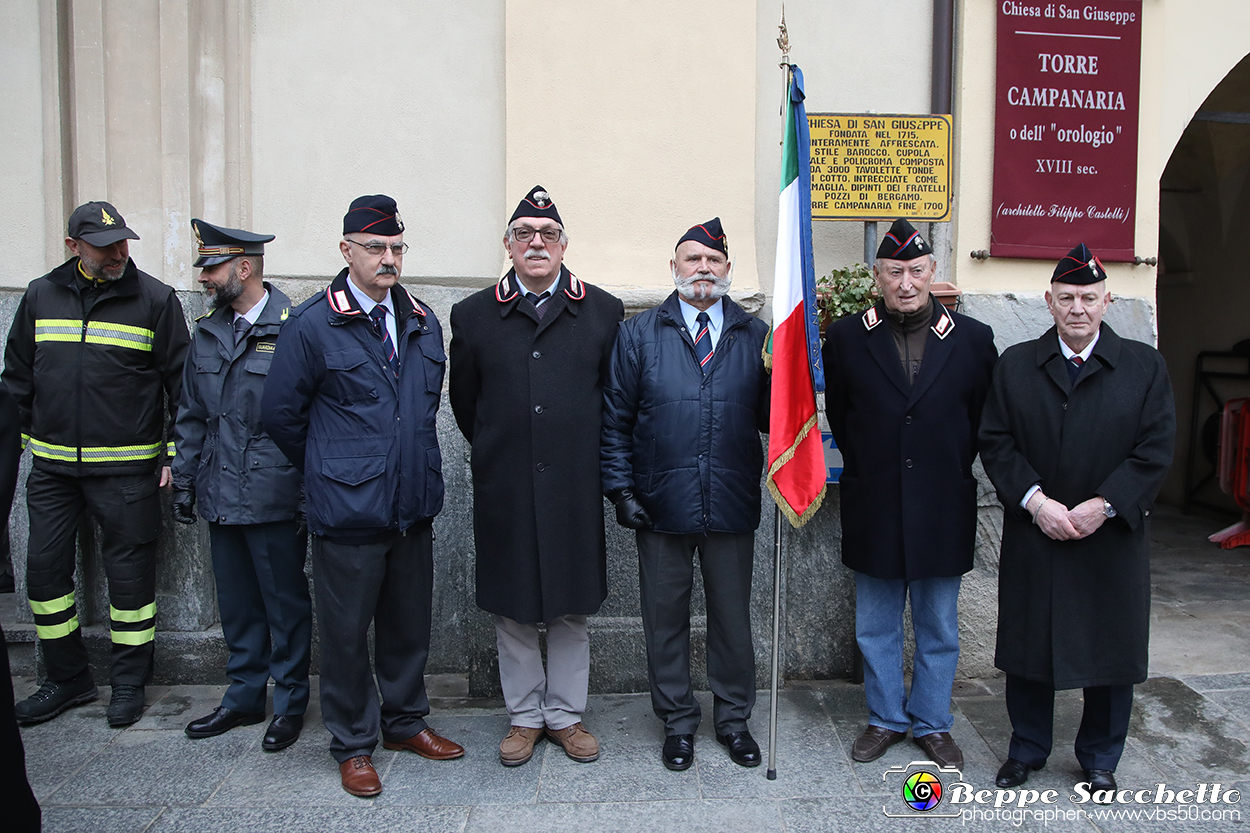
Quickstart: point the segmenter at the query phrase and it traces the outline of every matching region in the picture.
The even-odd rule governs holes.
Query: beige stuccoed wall
[[[46,220],[44,198],[42,49],[39,6],[32,2],[4,2],[0,7],[0,77],[5,81],[0,96],[4,113],[3,163],[0,167],[0,192],[6,196],[0,203],[0,236],[7,254],[5,273],[0,279],[7,285],[21,285],[43,274],[46,254],[45,237]]]
[[[932,51],[932,0],[877,0],[865,14],[866,7],[855,2],[818,0],[784,3],[791,50],[790,59],[804,71],[808,112],[928,113],[930,109],[930,66]],[[781,0],[758,0],[756,30],[756,69],[760,91],[756,112],[756,215],[759,234],[758,266],[770,293],[774,268],[782,130],[785,122],[780,110],[785,94],[782,70],[778,66],[781,54],[776,41],[782,10]],[[864,223],[857,221],[820,221],[813,224],[813,244],[816,275],[863,260]],[[889,43],[882,42],[882,21],[889,21]]]
[[[671,287],[668,263],[677,240],[691,224],[721,216],[735,262],[735,295],[759,286],[755,249],[758,236],[776,233],[757,230],[754,197],[756,151],[755,3],[743,0],[709,3],[675,3],[664,0],[578,2],[571,0],[507,0],[507,193],[509,209],[536,183],[546,186],[558,206],[571,239],[565,262],[588,281],[619,290]]]
[[[412,249],[404,264],[405,278],[416,281],[449,282],[497,275],[505,215],[504,174],[504,0],[461,0],[455,3],[339,2],[335,0],[254,0],[251,81],[253,227],[279,237],[267,250],[267,272],[287,276],[329,276],[344,266],[336,245],[350,200],[362,194],[385,193],[396,198]]]
[[[1176,142],[1197,107],[1220,79],[1247,53],[1245,33],[1250,30],[1250,5],[1241,0],[1144,0],[1143,9],[1140,127],[1135,235],[1137,255],[1144,258],[1158,256],[1158,181]],[[956,144],[958,185],[955,219],[955,275],[965,293],[1041,293],[1047,289],[1053,263],[1010,259],[972,260],[970,251],[989,248],[990,238],[995,80],[995,40],[997,3],[986,0],[962,0],[959,6],[960,29],[957,36]],[[1108,264],[1109,286],[1114,295],[1155,300],[1156,269],[1150,265]]]

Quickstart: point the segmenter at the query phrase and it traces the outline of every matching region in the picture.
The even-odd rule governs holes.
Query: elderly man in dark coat
[[[604,491],[616,505],[618,522],[637,531],[641,603],[653,709],[666,725],[661,761],[672,771],[686,770],[693,763],[694,735],[702,717],[690,678],[690,611],[694,552],[698,551],[707,604],[707,674],[713,694],[716,737],[739,766],[758,766],[761,753],[747,726],[755,700],[755,667],[749,609],[755,532],[760,520],[760,477],[764,457],[759,435],[769,428],[769,381],[760,355],[768,327],[727,297],[732,272],[725,235],[717,218],[690,228],[678,242],[670,265],[677,289],[666,301],[623,324],[613,354],[605,404],[602,463]]]
[[[1074,749],[1091,791],[1115,789],[1114,771],[1123,751],[1130,716],[1133,684],[1146,680],[1150,597],[1149,562],[1149,515],[1172,458],[1175,422],[1171,385],[1162,356],[1149,345],[1121,338],[1102,319],[1110,299],[1102,266],[1083,243],[1058,262],[1046,300],[1056,324],[1037,340],[1010,347],[997,367],[981,427],[981,458],[1005,508],[1000,564],[1000,596],[995,666],[1006,672],[1006,701],[1013,728],[1008,759],[997,774],[996,785],[1006,788],[1024,784],[1030,771],[1042,768],[1051,750],[1054,690],[1084,688],[1084,714]]]
[[[873,268],[881,300],[863,313],[836,321],[828,328],[823,354],[826,375],[826,405],[831,429],[845,460],[841,481],[842,562],[856,573],[856,637],[863,656],[869,725],[852,746],[852,758],[860,763],[876,760],[911,730],[914,742],[938,765],[962,767],[962,753],[951,736],[950,699],[959,650],[957,602],[962,575],[972,568],[976,518],[976,484],[972,471],[979,420],[997,354],[989,326],[945,309],[929,293],[936,266],[930,247],[908,221],[899,219],[883,239]],[[904,690],[903,612],[910,595],[915,645],[911,691]]]
[[[495,616],[501,683],[512,726],[500,746],[500,760],[506,767],[525,764],[544,733],[578,763],[597,760],[598,740],[581,724],[587,698],[590,657],[587,616],[596,613],[607,595],[603,502],[597,478],[603,383],[623,306],[619,299],[575,277],[562,263],[568,240],[557,208],[540,185],[523,198],[509,221],[503,244],[514,267],[494,285],[456,303],[451,312],[450,400],[459,428],[472,447],[477,605]],[[547,665],[545,671],[539,645],[539,622],[547,626]]]

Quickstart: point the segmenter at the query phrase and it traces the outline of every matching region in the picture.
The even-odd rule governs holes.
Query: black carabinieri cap
[[[896,260],[911,260],[926,255],[932,255],[932,249],[916,229],[906,219],[898,218],[892,225],[890,229],[882,239],[875,257]]]
[[[79,206],[70,216],[68,224],[68,237],[78,239],[97,247],[105,247],[124,239],[140,239],[137,233],[127,227],[121,214],[109,203],[102,201],[92,201]]]
[[[404,225],[398,212],[395,200],[387,195],[366,195],[354,199],[343,219],[343,234],[356,233],[369,233],[384,236],[395,236],[404,232]]]
[[[545,189],[540,185],[536,185],[520,202],[508,222],[509,226],[519,218],[524,217],[546,218],[551,219],[563,226],[562,220],[554,203]]]
[[[684,242],[692,240],[710,248],[717,250],[728,257],[727,239],[718,216],[710,220],[692,227],[680,238],[675,247],[679,247]]]
[[[1101,263],[1084,243],[1080,243],[1059,261],[1052,275],[1051,283],[1063,283],[1073,285],[1090,285],[1106,279],[1106,273]]]
[[[242,255],[264,255],[264,244],[276,239],[274,235],[263,235],[237,229],[220,227],[199,219],[193,219],[191,224],[196,238],[198,258],[193,265],[197,269],[222,263]]]

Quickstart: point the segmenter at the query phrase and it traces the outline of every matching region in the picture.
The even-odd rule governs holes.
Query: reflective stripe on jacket
[[[166,418],[172,427],[181,390],[182,365],[189,338],[180,302],[172,288],[139,270],[130,260],[121,279],[105,284],[90,303],[83,297],[76,256],[28,286],[13,322],[6,348],[3,378],[19,405],[23,437],[40,469],[72,476],[138,474],[152,471],[167,448]]]

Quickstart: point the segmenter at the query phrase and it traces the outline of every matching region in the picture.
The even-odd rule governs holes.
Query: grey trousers
[[[537,624],[524,624],[500,615],[495,616],[501,685],[512,725],[533,728],[548,727],[556,731],[580,722],[586,707],[590,658],[587,617],[583,615],[565,615],[547,622],[547,663],[544,671]]]
[[[755,666],[750,615],[750,603],[755,533],[731,534],[677,535],[643,531],[637,532],[642,616],[648,659],[648,671],[654,712],[664,721],[666,735],[693,734],[700,723],[701,709],[693,694],[690,671],[690,601],[693,585],[693,555],[698,550],[707,604],[707,673],[714,700],[715,731],[720,735],[745,730],[756,699]]]
[[[429,704],[424,679],[431,629],[432,557],[432,527],[428,521],[378,543],[361,544],[334,542],[314,536],[312,551],[314,587],[321,656],[320,698],[323,722],[331,734],[331,754],[341,763],[359,755],[373,755],[380,727],[385,740],[405,740],[425,730]],[[368,629],[372,620],[375,633],[375,650],[372,670],[368,652]]]

